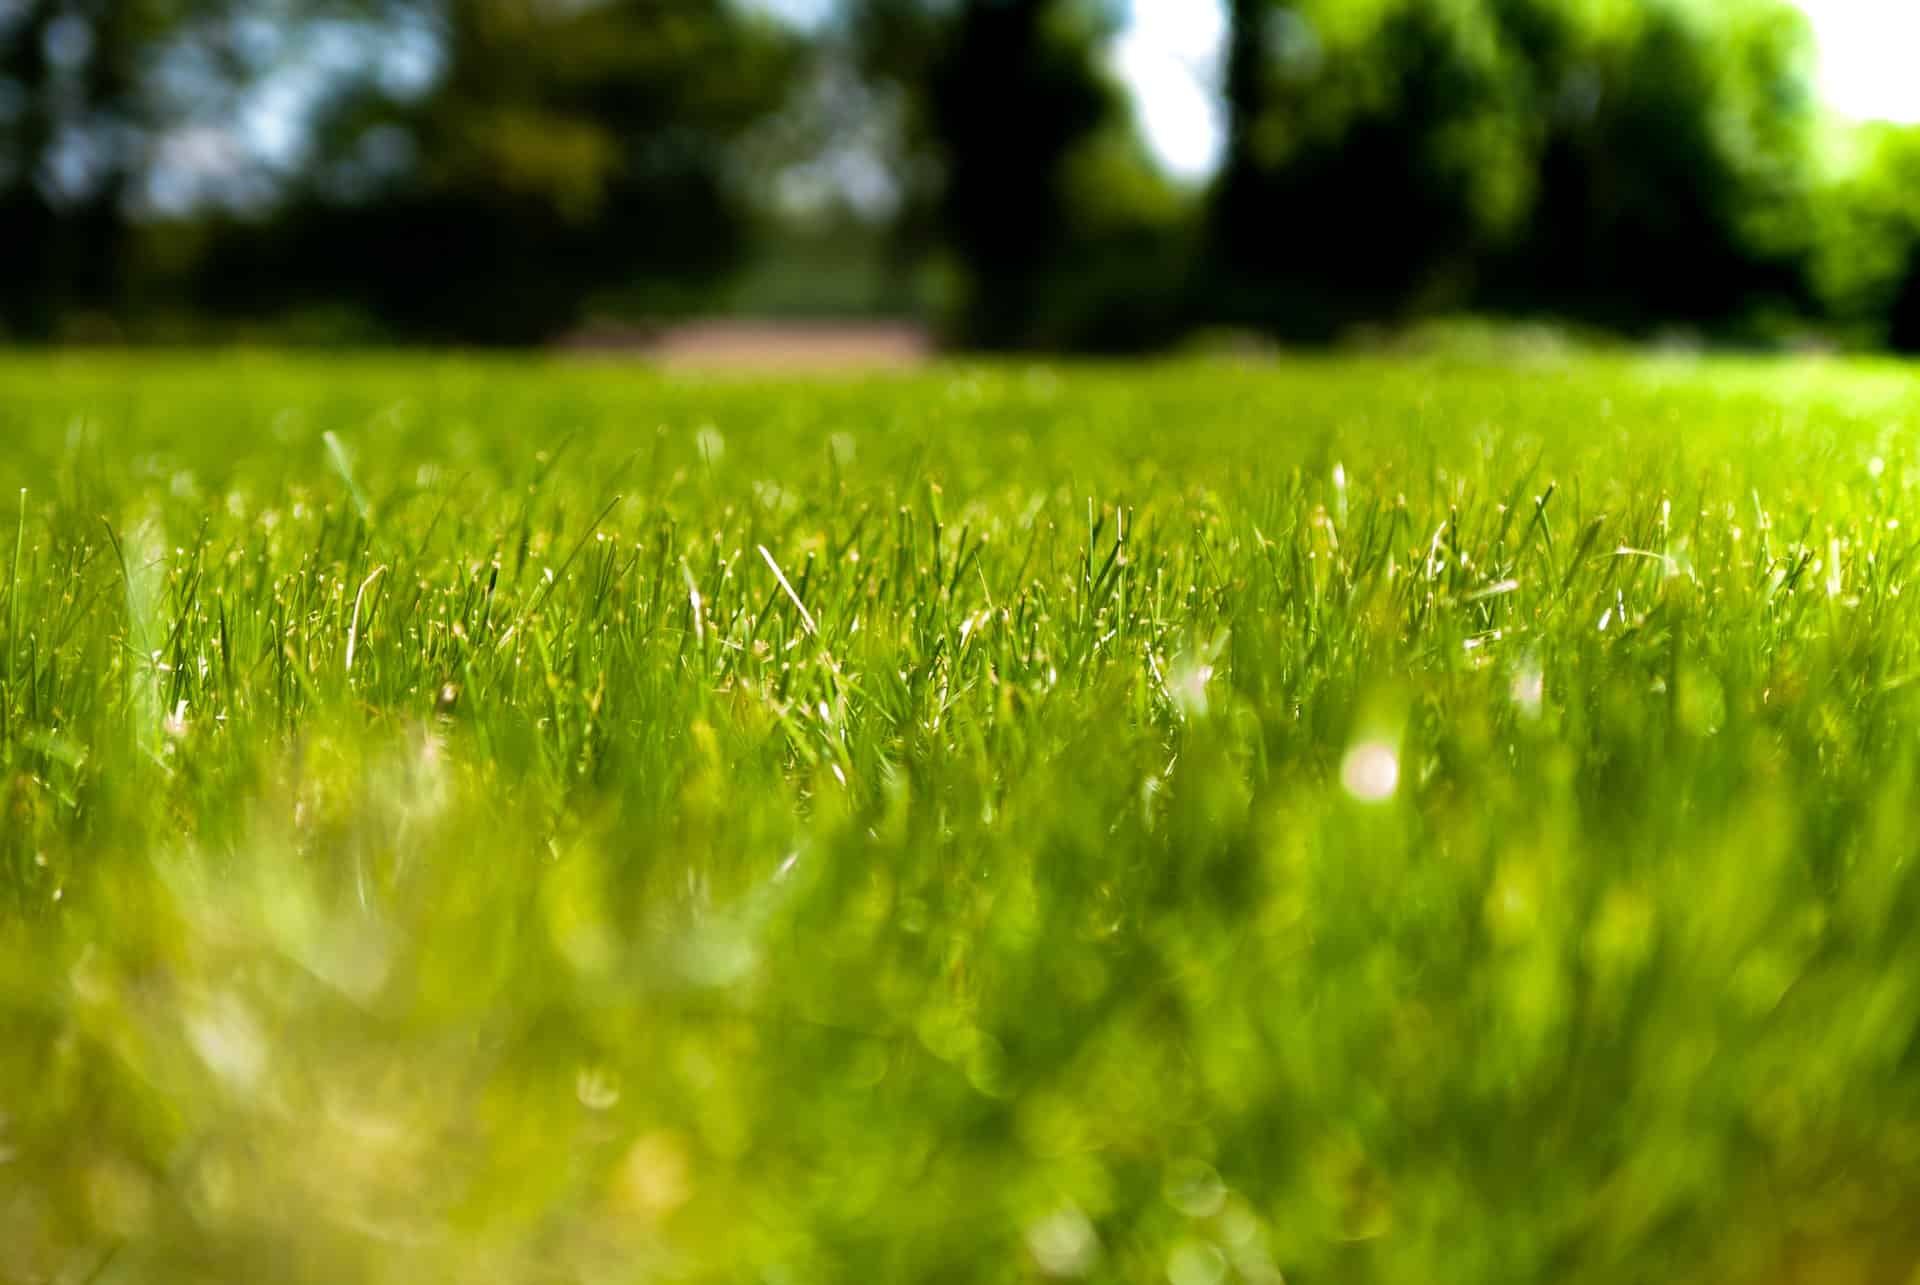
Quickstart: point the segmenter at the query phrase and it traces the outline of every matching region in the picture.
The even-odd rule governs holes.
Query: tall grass
[[[607,369],[446,361],[37,357],[0,361],[0,493],[20,495],[0,651],[0,1280],[683,1280],[1902,1281],[1920,1252],[1920,684],[1914,383],[1901,368],[1611,361],[1527,367],[1363,360],[1117,370],[965,368],[863,381],[692,381]]]

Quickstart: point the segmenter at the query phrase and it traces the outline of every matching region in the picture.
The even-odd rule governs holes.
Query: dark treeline
[[[1810,34],[1781,0],[1234,0],[1221,81],[1230,130],[1222,170],[1202,191],[1176,185],[1155,167],[1105,56],[1124,15],[1112,0],[844,0],[804,29],[739,0],[0,0],[0,334],[17,341],[99,336],[202,338],[227,334],[472,343],[535,343],[593,319],[649,319],[712,310],[921,312],[966,348],[1141,351],[1215,325],[1316,342],[1362,326],[1465,311],[1568,319],[1633,334],[1676,325],[1736,340],[1823,333],[1848,343],[1920,349],[1920,136],[1889,127],[1840,128],[1812,101]]]

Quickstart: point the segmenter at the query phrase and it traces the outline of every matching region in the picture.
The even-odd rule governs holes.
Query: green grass
[[[870,382],[697,381],[610,369],[389,359],[325,362],[236,357],[0,359],[0,563],[6,574],[0,747],[0,1281],[862,1281],[1483,1282],[1905,1282],[1920,1245],[1920,404],[1901,368],[1600,360],[1524,367],[1364,360],[1112,370],[946,369]]]

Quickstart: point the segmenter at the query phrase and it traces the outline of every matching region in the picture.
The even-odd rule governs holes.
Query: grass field
[[[1909,1283],[1920,1246],[1920,390],[1902,368],[1617,360],[1498,365],[1362,359],[1122,369],[947,368],[865,381],[704,381],[574,365],[220,358],[0,358],[0,1281],[1000,1282],[1005,1281]]]

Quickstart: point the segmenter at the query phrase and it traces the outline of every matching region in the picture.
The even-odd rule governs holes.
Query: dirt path
[[[560,344],[565,351],[587,356],[633,356],[676,369],[807,370],[905,369],[927,363],[934,354],[934,343],[925,328],[911,322],[881,321],[870,322],[705,320],[688,322],[657,331],[618,329],[584,331]]]

